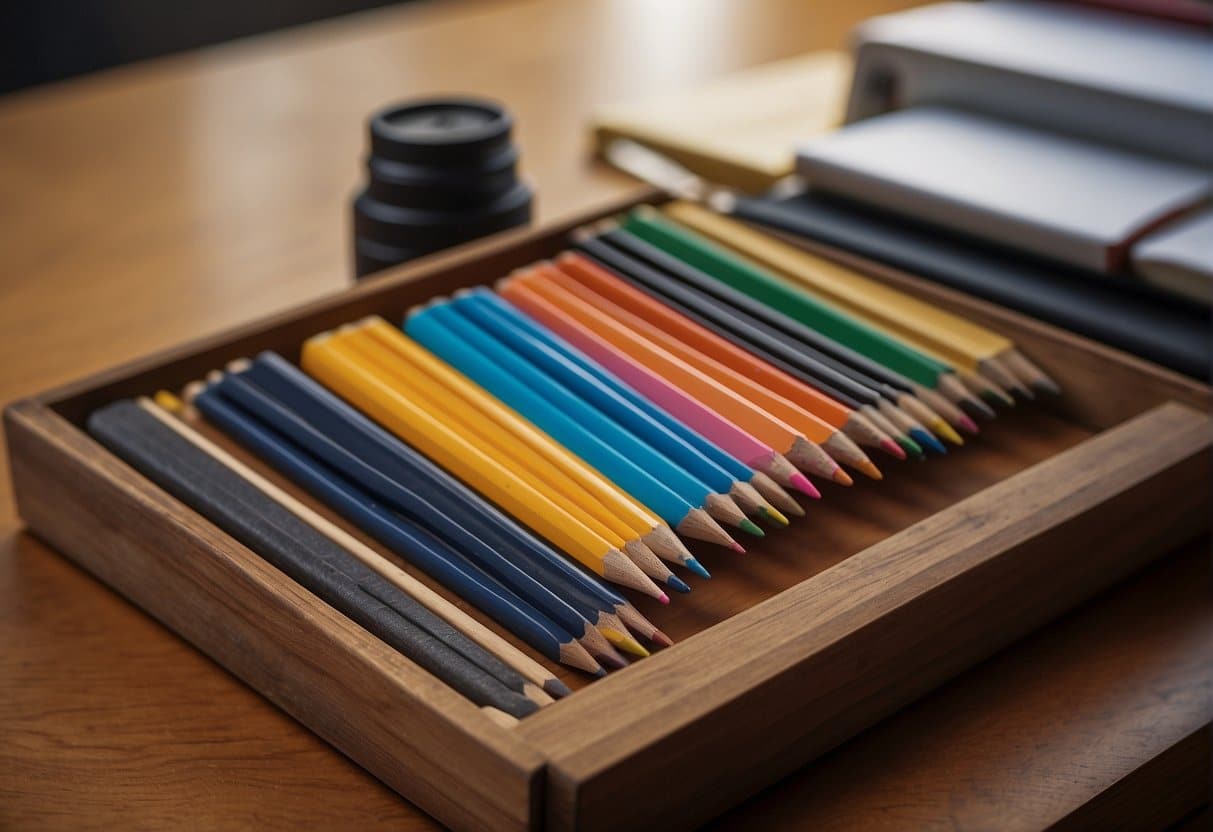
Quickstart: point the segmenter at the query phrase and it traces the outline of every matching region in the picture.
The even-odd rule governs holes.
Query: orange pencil
[[[560,285],[561,273],[549,264],[542,264],[529,271],[513,275],[499,289],[508,298],[511,291],[531,292],[548,301],[585,327],[749,433],[787,455],[792,462],[803,470],[850,485],[850,478],[821,447],[786,423],[668,351],[586,302]]]
[[[567,254],[557,259],[557,268],[569,277],[562,285],[694,367],[707,374],[801,432],[805,437],[820,444],[835,459],[861,471],[873,479],[881,479],[880,471],[854,442],[838,428],[854,412],[837,401],[804,383],[789,377],[781,392],[758,380],[780,372],[766,361],[728,342],[656,299],[645,294],[581,255]],[[715,339],[729,349],[721,348],[711,340]],[[885,437],[889,444],[897,448],[891,438]]]

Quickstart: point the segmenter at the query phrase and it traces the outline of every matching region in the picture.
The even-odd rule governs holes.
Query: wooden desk
[[[818,48],[842,46],[854,22],[908,4],[905,0],[862,0],[842,6],[799,0],[680,0],[577,3],[540,0],[523,4],[465,2],[419,3],[108,73],[0,99],[0,248],[7,264],[0,282],[0,401],[6,401],[195,336],[255,318],[345,286],[350,272],[347,199],[359,181],[365,114],[391,99],[439,91],[474,91],[506,101],[517,117],[524,168],[537,189],[539,222],[632,194],[636,183],[587,161],[584,124],[596,105]],[[155,623],[20,530],[6,478],[0,486],[0,827],[237,827],[267,824],[422,829],[432,822]],[[854,824],[875,819],[972,828],[1012,814],[1028,829],[1091,807],[1201,757],[1199,726],[1209,723],[1208,610],[1199,552],[1000,657],[778,788],[721,820],[726,825]],[[1191,785],[1160,806],[1171,816],[1193,802]],[[1015,776],[993,777],[1000,760]]]

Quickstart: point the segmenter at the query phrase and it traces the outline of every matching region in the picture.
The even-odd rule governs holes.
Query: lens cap
[[[518,152],[512,141],[512,118],[501,105],[481,99],[456,97],[421,100],[387,107],[369,118],[370,155],[366,161],[369,182],[354,200],[355,270],[358,277],[402,261],[526,223],[530,220],[533,196],[529,187],[517,177]]]

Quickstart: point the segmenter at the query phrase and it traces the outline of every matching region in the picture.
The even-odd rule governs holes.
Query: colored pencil
[[[741,480],[748,476],[753,487],[783,513],[804,516],[804,510],[771,476],[750,466],[660,407],[625,383],[621,379],[567,341],[495,293],[483,287],[467,292],[475,304],[498,315],[500,321],[532,337],[566,359],[645,412]]]
[[[479,295],[464,291],[456,295],[451,304],[457,311],[506,342],[536,367],[637,434],[647,434],[651,444],[656,443],[665,454],[714,488],[725,489],[747,511],[755,510],[786,526],[788,521],[775,507],[771,506],[749,482],[754,472],[716,449],[640,397],[620,392],[618,380],[613,384],[604,378],[601,369],[596,373],[573,360],[567,353],[552,345],[551,338],[543,339],[524,328]]]
[[[254,419],[267,434],[272,433],[358,487],[370,497],[395,512],[402,522],[406,519],[417,528],[409,530],[417,534],[422,532],[447,545],[451,552],[432,546],[441,555],[457,553],[537,612],[567,631],[600,661],[621,667],[623,663],[603,635],[584,617],[540,583],[474,534],[456,517],[450,517],[433,506],[404,482],[394,480],[365,462],[262,391],[241,374],[228,374],[211,387],[213,391]],[[246,429],[243,434],[250,443],[264,440]],[[411,561],[415,550],[397,552]],[[427,560],[416,564],[428,572]]]
[[[399,481],[412,481],[425,488],[426,499],[449,515],[458,517],[471,531],[553,587],[560,586],[565,599],[593,622],[615,646],[635,655],[646,655],[627,632],[630,625],[645,638],[667,646],[671,642],[623,598],[598,580],[570,564],[566,558],[429,459],[379,426],[276,353],[262,352],[244,371],[261,387],[363,459]],[[627,618],[630,622],[626,627],[620,619]]]
[[[816,499],[821,495],[808,479],[780,453],[662,375],[583,324],[565,310],[520,282],[516,274],[498,283],[497,289],[512,303],[582,351],[669,414],[676,414],[692,429],[699,432],[756,468],[764,471],[777,481]]]
[[[847,485],[851,481],[834,460],[814,442],[805,437],[794,428],[632,330],[609,315],[585,302],[560,285],[561,274],[551,265],[545,264],[524,273],[513,276],[509,285],[521,291],[535,293],[559,307],[576,319],[579,325],[588,328],[620,349],[761,439],[786,453],[798,467]]]
[[[215,458],[393,584],[514,671],[525,682],[516,689],[541,705],[571,693],[568,687],[545,668],[411,575],[350,534],[259,474],[207,437],[205,424],[199,419],[195,410],[167,391],[158,391],[154,399],[139,398],[137,404],[189,441]],[[513,690],[514,683],[510,676],[484,667]],[[534,685],[546,700],[535,694]]]
[[[610,495],[610,486],[588,469],[578,470],[565,452],[520,417],[379,318],[337,333],[333,342],[346,344],[362,359],[373,364],[390,378],[395,390],[437,419],[446,419],[448,426],[459,429],[464,438],[499,456],[501,462],[510,462],[532,487],[627,556],[651,578],[684,593],[690,588],[670,572],[644,543],[641,534],[654,528],[651,523],[628,524],[626,517],[611,510],[628,507],[625,501],[609,507],[599,495]],[[391,342],[391,349],[380,339]]]
[[[210,387],[199,385],[188,390],[189,401],[205,418],[343,516],[463,598],[472,603],[547,658],[596,675],[605,672],[589,651],[569,632],[442,541],[380,503],[366,491],[259,422],[255,418]]]
[[[817,320],[829,325],[844,322],[848,325],[839,330],[840,339],[849,338],[864,343],[862,347],[855,343],[850,344],[863,353],[878,349],[877,340],[896,345],[899,349],[885,350],[885,357],[896,363],[882,362],[930,388],[939,390],[957,402],[972,406],[971,400],[961,395],[955,368],[938,358],[927,355],[880,330],[875,329],[832,306],[803,292],[793,293],[768,271],[741,257],[733,243],[748,243],[747,254],[754,255],[753,242],[764,239],[776,244],[768,235],[752,230],[735,220],[687,204],[667,205],[663,214],[682,226],[673,226],[674,233],[698,248],[707,242],[699,233],[733,250],[708,249],[716,255],[723,253],[735,268],[726,270],[730,278],[740,278],[757,291],[765,291],[791,305],[789,312],[794,317],[805,316],[806,322]],[[972,373],[963,373],[963,380],[983,390],[983,398],[1000,402],[1005,393],[995,384],[986,384],[989,380]]]
[[[846,421],[846,411],[840,403],[810,388],[802,400],[795,401],[776,392],[753,377],[760,372],[757,365],[770,366],[764,362],[738,349],[745,358],[745,369],[698,349],[693,336],[706,331],[701,328],[690,330],[694,323],[667,305],[638,290],[595,262],[574,254],[566,254],[557,259],[558,268],[579,283],[581,289],[590,291],[632,316],[627,321],[629,326],[696,368],[718,379],[736,392],[797,428],[809,438],[820,443],[831,456],[875,479],[881,479],[880,471],[853,441],[817,412],[827,409],[836,421]],[[806,398],[816,404],[814,413],[801,404]]]
[[[690,512],[701,506],[713,516],[760,537],[763,533],[724,495],[716,494],[648,446],[520,360],[506,346],[468,324],[454,310],[441,306],[431,306],[413,312],[406,321],[406,332],[526,416],[564,446],[572,450],[672,526],[678,527]],[[497,361],[510,360],[508,370]]]
[[[946,422],[910,393],[911,385],[898,374],[849,350],[801,323],[794,333],[802,371],[811,376],[811,384],[846,405],[856,408],[878,409],[887,416],[903,435],[908,435],[918,444],[925,444],[940,454],[947,452],[929,431],[895,403],[901,400],[911,403],[944,433],[959,444],[962,440]],[[640,239],[620,230],[614,230],[603,237],[583,239],[579,245],[585,252],[611,266],[619,272],[649,283],[668,279],[670,275],[657,272],[632,254],[618,249],[624,246],[652,260],[660,260],[700,301],[717,305],[724,315],[734,314],[783,341],[776,329],[788,332],[795,320],[712,277],[667,255]],[[784,325],[779,328],[772,318]],[[609,238],[615,245],[605,245]]]
[[[509,365],[510,376],[529,381],[531,388],[599,438],[638,458],[650,453],[666,469],[661,480],[691,501],[698,499],[717,518],[755,534],[757,528],[748,523],[730,495],[744,486],[694,449],[620,400],[614,402],[623,406],[622,411],[602,407],[603,401],[589,401],[568,385],[568,377],[555,377],[531,360],[534,355],[526,351],[526,342],[511,338],[511,330],[498,330],[483,324],[452,302],[420,314],[437,317],[455,330],[458,337],[483,349],[492,349],[493,362]],[[591,391],[610,398],[610,393],[586,378],[590,385],[581,391]],[[753,499],[765,505],[760,495],[753,491]],[[698,496],[706,490],[707,498]]]
[[[597,239],[582,238],[577,242],[580,249],[595,260],[612,268],[615,274],[641,288],[655,292],[662,301],[688,317],[833,398],[840,403],[857,411],[888,434],[907,452],[921,455],[920,440],[932,443],[937,451],[944,452],[933,437],[913,437],[905,430],[918,428],[894,406],[885,404],[885,398],[873,387],[878,383],[856,374],[808,344],[790,341],[787,336],[743,310],[744,296],[724,284],[712,287],[713,294],[691,285],[685,284],[643,264]],[[892,411],[898,416],[891,422],[887,411]],[[720,283],[704,278],[711,284]]]
[[[623,554],[550,501],[510,470],[394,391],[391,385],[357,360],[347,349],[333,343],[326,333],[309,339],[303,346],[302,362],[305,370],[389,429],[559,547],[597,574],[668,603],[668,597]]]
[[[851,268],[787,244],[737,223],[730,228],[735,234],[730,245],[771,269],[777,274],[806,287],[818,296],[833,303],[872,325],[894,334],[919,349],[967,371],[986,376],[1001,386],[1031,396],[1031,389],[1052,393],[1060,392],[1057,384],[1019,352],[1011,340],[980,325],[859,273]]]
[[[977,425],[955,405],[933,391],[925,394],[931,404],[924,403],[924,388],[901,374],[836,341],[696,268],[613,223],[607,225],[598,238],[615,248],[695,290],[724,302],[733,308],[792,337],[802,345],[807,353],[818,356],[820,361],[861,382],[866,378],[891,400],[955,444],[964,444],[953,429],[953,424],[969,433],[977,433]]]
[[[816,499],[821,495],[808,479],[778,452],[607,341],[582,326],[560,308],[522,286],[512,286],[509,278],[498,283],[498,289],[512,303],[544,324],[668,413],[676,414],[690,426],[754,468],[764,471],[777,481]]]
[[[488,440],[522,468],[536,474],[535,486],[550,494],[552,484],[560,483],[566,491],[553,497],[563,505],[562,497],[576,501],[581,512],[588,512],[629,542],[629,551],[641,551],[630,542],[638,535],[639,545],[673,562],[687,564],[694,559],[676,535],[661,519],[502,402],[382,319],[367,319],[360,328],[416,371],[406,376],[397,365],[396,379],[415,385],[419,383],[418,373],[439,386],[426,389],[445,413],[468,424],[477,434]],[[729,546],[733,540],[705,514],[697,513],[694,521],[683,525],[687,535]],[[469,408],[485,418],[471,417]]]
[[[434,615],[233,471],[184,438],[134,402],[125,399],[92,412],[87,422],[90,433],[162,488],[212,522],[328,604],[480,706],[494,708],[517,718],[537,711],[537,703],[512,690],[466,656],[481,649],[456,632],[448,643],[415,624],[413,616]]]

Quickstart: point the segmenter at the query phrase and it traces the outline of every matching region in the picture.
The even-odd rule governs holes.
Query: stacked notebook
[[[797,171],[809,185],[808,193],[788,200],[749,200],[738,210],[750,219],[834,244],[1012,306],[1199,377],[1209,370],[1209,308],[1213,295],[1213,41],[1200,29],[1059,4],[993,2],[942,4],[873,20],[860,29],[847,125],[831,134],[805,138],[797,149]]]

